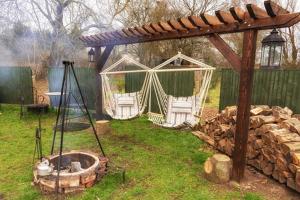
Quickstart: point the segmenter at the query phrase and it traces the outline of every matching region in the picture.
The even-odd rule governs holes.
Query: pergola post
[[[106,47],[103,53],[101,55],[101,47],[95,47],[95,53],[96,63],[95,67],[96,79],[96,100],[95,104],[96,112],[96,119],[99,120],[103,119],[104,117],[103,111],[102,92],[102,83],[100,73],[102,70],[114,46],[106,46]]]
[[[235,145],[233,155],[233,164],[232,179],[236,181],[240,182],[244,175],[244,173],[246,162],[247,144],[249,127],[250,115],[251,99],[252,89],[254,70],[255,60],[256,46],[257,34],[257,30],[249,30],[244,32],[243,47],[243,53],[242,58],[240,75],[239,92],[238,104],[236,129],[235,136]]]

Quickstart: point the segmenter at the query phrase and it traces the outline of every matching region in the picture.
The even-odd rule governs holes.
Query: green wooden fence
[[[17,104],[21,103],[20,102],[21,97],[24,97],[25,104],[28,104],[33,103],[33,93],[32,76],[32,72],[30,67],[0,67],[0,103]]]
[[[75,68],[75,72],[77,77],[78,77],[79,83],[81,89],[86,102],[89,109],[95,109],[96,90],[95,69],[93,68]],[[60,92],[63,76],[64,68],[49,68],[48,73],[49,92]],[[58,106],[59,102],[59,96],[55,96],[57,97],[51,97],[51,105],[54,106]],[[79,93],[76,87],[71,87],[74,89],[72,90],[76,97],[79,97]],[[76,80],[72,79],[72,85],[76,86],[75,85],[75,81]]]
[[[276,70],[256,69],[254,74],[254,78],[252,96],[252,104],[255,105],[264,104],[272,106],[275,105],[282,106],[282,107],[286,106],[293,110],[296,113],[300,113],[300,70]],[[221,85],[220,104],[219,109],[221,110],[230,105],[237,105],[239,82],[239,75],[231,69],[222,69]]]

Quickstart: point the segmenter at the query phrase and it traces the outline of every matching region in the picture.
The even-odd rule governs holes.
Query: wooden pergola
[[[239,181],[243,178],[246,161],[246,157],[248,134],[250,114],[251,97],[255,60],[257,34],[259,30],[289,27],[300,21],[300,13],[291,13],[278,5],[271,1],[264,1],[264,9],[252,4],[247,4],[245,10],[238,7],[233,7],[226,11],[219,10],[215,11],[215,15],[211,15],[204,13],[199,16],[191,16],[148,24],[138,27],[123,28],[124,29],[87,36],[82,36],[80,39],[84,42],[87,47],[95,47],[96,59],[97,86],[101,88],[101,83],[99,74],[106,62],[112,50],[115,45],[122,45],[176,39],[205,36],[220,52],[240,75],[237,121],[235,137],[235,145],[233,155],[233,169],[232,176],[233,180]],[[231,48],[220,36],[222,34],[237,33],[243,32],[243,44],[242,57],[236,54]],[[97,90],[97,113],[101,115],[102,109],[101,90]],[[106,47],[104,51],[100,56],[101,47]]]

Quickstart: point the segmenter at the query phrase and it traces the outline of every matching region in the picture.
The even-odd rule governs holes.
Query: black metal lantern
[[[89,62],[95,62],[95,52],[93,48],[92,47],[88,53],[88,58]]]
[[[262,40],[262,44],[261,63],[261,68],[276,69],[280,68],[282,54],[283,46],[285,42],[284,38],[280,35],[276,29],[272,29],[274,30],[267,36]]]

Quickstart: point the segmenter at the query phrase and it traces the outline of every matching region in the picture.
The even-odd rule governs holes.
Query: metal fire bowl
[[[66,132],[73,132],[85,130],[89,128],[90,128],[91,125],[89,123],[77,122],[70,122],[66,124],[65,123],[64,130]],[[59,131],[61,131],[62,127],[61,123],[60,125],[59,123],[56,130]]]

